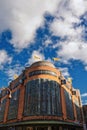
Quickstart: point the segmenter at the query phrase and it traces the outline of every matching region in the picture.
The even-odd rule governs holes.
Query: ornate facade
[[[16,130],[83,130],[83,121],[82,108],[79,90],[77,90],[73,88],[71,83],[64,78],[59,69],[54,66],[54,65],[47,61],[38,61],[40,62],[33,63],[30,67],[26,67],[22,74],[13,81],[12,81],[8,87],[10,89],[10,93],[8,90],[2,90],[0,100],[0,129],[5,130],[9,129]],[[9,92],[11,95],[10,99],[9,97]]]

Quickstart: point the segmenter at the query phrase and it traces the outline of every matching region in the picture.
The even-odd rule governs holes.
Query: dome
[[[39,61],[34,63],[29,67],[41,66],[49,66],[55,68],[55,66],[51,63],[48,61]]]

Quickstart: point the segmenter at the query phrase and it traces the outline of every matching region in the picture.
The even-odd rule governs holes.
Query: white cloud
[[[85,0],[70,0],[70,7],[72,11],[73,14],[74,12],[74,15],[79,16],[81,16],[86,10],[87,12],[87,1]]]
[[[82,95],[81,93],[81,97],[87,97],[87,93],[83,93]]]
[[[0,32],[5,31],[3,30],[10,29],[12,32],[12,37],[11,44],[16,48],[21,49],[25,48],[34,40],[35,36],[36,29],[42,25],[43,25],[44,21],[44,14],[47,12],[51,13],[49,14],[54,14],[55,10],[56,11],[58,4],[61,0],[53,0],[55,1],[49,0],[42,0],[44,1],[38,0],[14,0],[16,1],[10,0],[2,0],[4,1],[0,1]]]
[[[87,100],[83,99],[85,100],[82,99],[82,105],[87,105]]]
[[[82,31],[82,27],[79,27],[75,29],[73,26],[72,20],[70,19],[69,20],[70,17],[69,15],[69,18],[64,18],[66,19],[65,20],[61,19],[55,19],[51,25],[51,31],[53,31],[53,34],[58,36],[62,37],[62,38],[66,36],[71,39],[72,37],[72,39],[76,38],[76,39],[80,37],[78,36],[81,36]]]
[[[70,75],[67,67],[63,67],[65,68],[59,68],[63,75],[63,76],[67,78],[71,76]]]
[[[59,47],[60,48],[57,53],[61,58],[62,56],[63,61],[66,62],[71,59],[77,60],[81,60],[87,67],[87,59],[86,55],[87,55],[86,47],[82,47],[85,46],[87,46],[87,42],[83,42],[82,40],[82,36],[84,33],[84,27],[80,26],[79,26],[75,28],[73,27],[74,23],[77,24],[81,23],[80,16],[87,12],[87,1],[85,0],[53,0],[55,1],[49,0],[43,0],[45,1],[37,0],[14,0],[16,1],[8,0],[2,0],[4,1],[0,1],[0,32],[5,31],[3,30],[10,29],[12,32],[13,36],[11,42],[11,43],[15,48],[20,50],[24,48],[27,48],[34,39],[35,38],[35,34],[37,29],[44,24],[44,14],[47,12],[51,13],[55,18],[53,22],[50,24],[49,25],[51,32],[52,30],[53,35],[55,35],[59,36],[63,38],[66,36],[67,37],[66,41],[62,42],[58,45],[54,43],[54,47],[52,48],[56,48]],[[52,44],[50,39],[49,38],[44,43],[48,48],[49,44]],[[85,20],[87,16],[84,16]]]
[[[84,45],[85,47],[86,43],[79,41],[66,41],[64,42],[58,44],[60,45],[58,45],[60,48],[58,52],[57,53],[61,58],[67,60],[67,61],[71,59],[75,60],[79,60],[83,62],[84,65],[87,65],[87,50],[86,52],[87,48],[82,46]]]
[[[32,53],[31,57],[29,58],[27,64],[26,62],[26,66],[29,65],[30,65],[35,62],[44,60],[45,59],[44,55],[40,53],[40,50],[34,50]],[[36,57],[36,58],[35,59],[35,57]]]
[[[82,100],[82,105],[87,105],[87,100]]]
[[[87,71],[87,66],[85,66],[85,70]]]
[[[5,50],[0,50],[0,68],[3,68],[3,65],[7,64],[6,63],[10,64],[12,60],[12,57],[9,56]]]
[[[14,75],[17,74],[17,70],[16,69],[12,69],[10,68],[9,70],[9,67],[7,72],[6,72],[8,75],[8,79],[10,80],[14,80]]]
[[[14,75],[20,75],[21,74],[23,69],[25,68],[19,64],[15,64],[17,65],[10,66],[10,68],[7,68],[5,71],[6,75],[7,74],[9,82],[10,81],[14,80]]]
[[[46,48],[47,47],[51,44],[52,44],[52,42],[50,38],[48,38],[44,41],[43,46],[44,44]]]
[[[87,1],[83,0],[73,0],[67,1],[69,0],[64,0],[60,2],[59,7],[56,14],[55,13],[55,18],[53,22],[50,25],[50,29],[53,34],[54,35],[59,36],[63,38],[65,38],[65,40],[55,45],[52,45],[57,48],[58,48],[57,55],[59,55],[61,58],[63,62],[68,63],[69,60],[71,59],[76,60],[80,60],[86,67],[87,65],[87,41],[84,40],[82,36],[84,36],[84,32],[86,31],[86,28],[82,26],[81,25],[81,18],[80,20],[81,15],[85,14],[84,18],[86,19],[87,15]],[[74,25],[80,25],[75,27]]]
[[[80,38],[82,34],[84,30],[85,29],[81,26],[79,26],[75,28],[74,25],[75,24],[79,24],[81,23],[80,16],[87,12],[87,1],[83,0],[72,0],[68,1],[66,0],[62,0],[59,5],[57,12],[55,15],[55,19],[54,20],[50,26],[50,30],[54,33],[53,34],[61,37],[65,37],[66,36],[71,39],[79,39],[79,36]]]

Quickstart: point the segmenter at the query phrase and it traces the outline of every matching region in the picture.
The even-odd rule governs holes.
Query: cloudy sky
[[[14,0],[0,0],[0,87],[7,86],[12,79],[13,81],[14,74],[18,74],[19,75],[24,68],[25,66],[29,66],[32,63],[36,61],[34,58],[35,55],[40,57],[41,60],[47,60],[52,62],[55,66],[61,70],[66,78],[71,77],[72,77],[73,81],[73,85],[75,89],[79,88],[81,93],[82,98],[82,102],[83,104],[87,104],[87,0]],[[52,57],[56,57],[60,58],[60,61],[56,62],[52,61]]]

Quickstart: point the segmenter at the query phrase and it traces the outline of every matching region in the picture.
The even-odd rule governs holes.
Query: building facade
[[[87,105],[83,105],[83,109],[84,119],[86,127],[87,130]]]
[[[3,130],[83,130],[83,121],[82,108],[79,90],[74,89],[69,81],[66,80],[61,73],[59,69],[54,66],[54,65],[47,61],[38,61],[40,62],[33,63],[30,67],[26,67],[22,74],[13,81],[10,84],[7,88],[7,89],[1,91],[0,100],[0,129]]]

